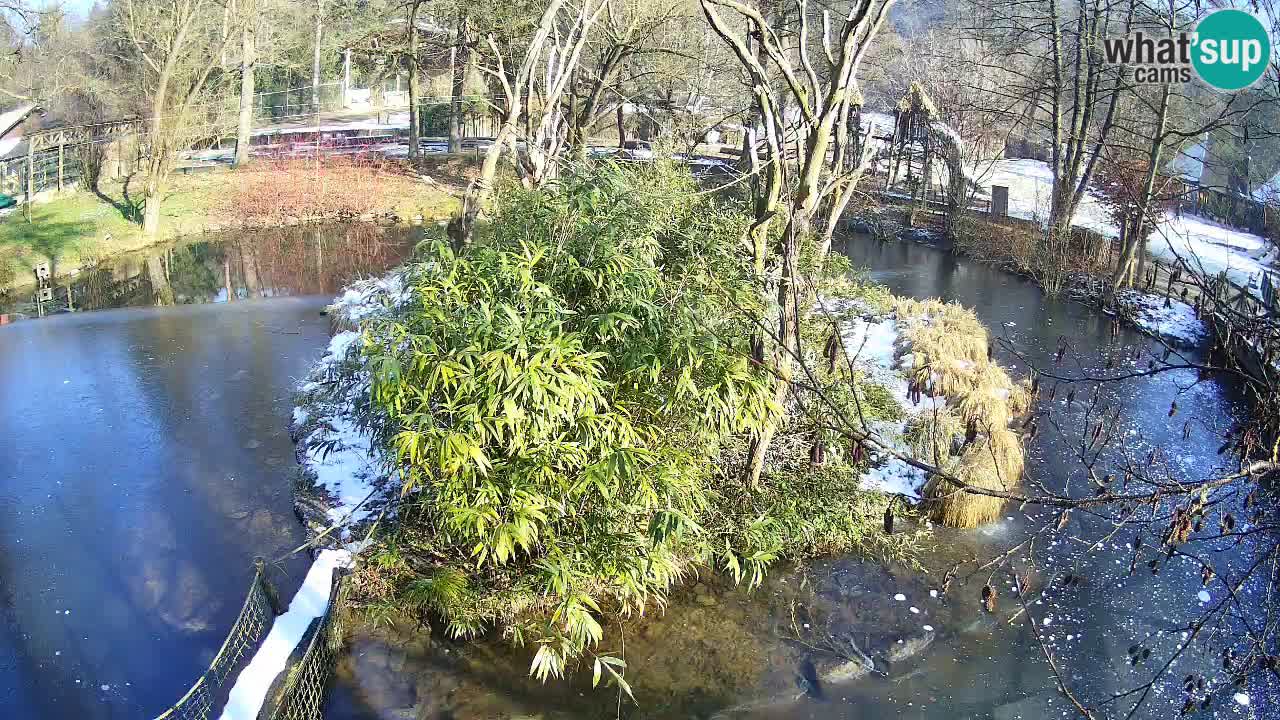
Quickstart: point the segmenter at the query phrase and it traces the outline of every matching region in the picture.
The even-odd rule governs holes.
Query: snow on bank
[[[1234,282],[1256,289],[1261,275],[1276,263],[1280,252],[1269,240],[1245,231],[1232,229],[1202,218],[1185,214],[1181,216],[1170,215],[1157,224],[1147,243],[1147,249],[1154,256],[1172,264],[1180,255],[1196,270],[1212,275],[1225,271]],[[1047,162],[1029,159],[998,160],[989,170],[974,168],[972,174],[981,178],[982,188],[989,194],[992,185],[1009,187],[1009,212],[1011,216],[1044,222],[1048,219],[1053,173]],[[1119,234],[1106,209],[1093,192],[1089,190],[1082,199],[1073,218],[1074,225],[1114,239]]]
[[[346,329],[334,335],[324,355],[311,370],[305,383],[299,389],[300,403],[293,411],[294,428],[298,435],[298,461],[324,499],[324,515],[329,525],[342,524],[348,526],[367,520],[383,503],[390,483],[389,472],[369,433],[362,428],[357,417],[358,410],[369,406],[370,376],[358,361],[363,334],[357,329]],[[335,327],[358,328],[361,322],[377,316],[391,313],[408,302],[413,293],[400,273],[392,273],[382,278],[358,281],[349,286],[328,308]]]
[[[895,318],[886,316],[874,319],[854,318],[840,323],[841,337],[845,352],[856,369],[862,371],[871,382],[886,389],[904,411],[903,417],[896,421],[870,421],[870,429],[898,452],[908,454],[910,450],[903,438],[908,425],[916,416],[945,406],[946,398],[924,396],[919,404],[912,404],[909,391],[910,383],[902,367],[910,367],[912,357],[908,354],[897,359],[898,349],[905,342]],[[886,455],[872,460],[876,463],[861,477],[862,488],[919,499],[919,492],[927,480],[927,474],[900,459]],[[824,305],[828,312],[836,313],[857,307],[857,303],[826,301]]]
[[[1192,347],[1199,346],[1209,338],[1208,329],[1190,305],[1179,300],[1132,290],[1124,290],[1117,293],[1115,300],[1122,313],[1143,331],[1177,346]]]
[[[352,365],[362,346],[362,334],[356,329],[337,332],[299,390],[301,401],[292,413],[294,431],[300,432],[298,455],[301,465],[327,499],[325,514],[330,524],[353,524],[365,519],[378,507],[369,501],[386,485],[387,476],[369,435],[361,430],[353,415],[356,408],[367,404],[370,387],[368,372]],[[346,548],[320,550],[286,612],[275,620],[267,636],[232,687],[220,720],[256,720],[274,681],[286,668],[289,660],[315,620],[328,610],[335,572],[352,565],[354,545]],[[407,302],[412,294],[400,273],[352,284],[328,308],[337,325],[356,328],[362,320],[393,311]]]
[[[411,296],[411,290],[407,288],[403,276],[398,273],[393,273],[381,278],[363,280],[352,283],[339,295],[329,307],[329,312],[335,317],[353,326],[367,318],[386,313],[407,303]]]
[[[319,553],[285,613],[276,618],[266,638],[249,663],[239,675],[231,690],[220,720],[256,720],[273,682],[284,670],[289,658],[314,620],[322,616],[328,608],[334,574],[338,569],[348,567],[352,557],[350,551],[328,549]]]
[[[1256,294],[1263,274],[1275,265],[1280,254],[1271,242],[1254,234],[1232,229],[1202,218],[1185,216],[1166,219],[1146,241],[1149,254],[1171,264],[1182,258],[1197,274],[1214,275],[1225,272],[1230,280],[1243,287],[1250,287]]]
[[[1131,289],[1124,289],[1117,292],[1114,299],[1115,313],[1108,310],[1108,314],[1118,314],[1144,333],[1160,339],[1173,346],[1188,348],[1201,346],[1209,339],[1210,333],[1208,326],[1200,319],[1192,306],[1175,298]],[[1095,278],[1083,277],[1072,291],[1073,297],[1096,307],[1105,293],[1103,281]]]
[[[327,512],[330,522],[334,524],[347,520],[354,523],[364,520],[369,514],[368,502],[381,476],[381,469],[374,452],[370,437],[360,429],[349,413],[339,407],[312,432],[300,441],[302,465],[314,476],[315,484],[326,492],[333,502]],[[318,365],[317,370],[326,374],[335,364],[349,360],[360,345],[361,333],[354,331],[343,331],[332,338],[327,352]],[[315,379],[302,386],[303,393],[319,390],[322,380]],[[295,409],[295,417],[309,417],[310,413],[305,407],[300,406]],[[355,389],[363,387],[367,393],[367,381],[360,381]]]

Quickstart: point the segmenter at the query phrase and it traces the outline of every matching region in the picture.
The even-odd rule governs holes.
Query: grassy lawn
[[[225,223],[228,199],[236,197],[248,178],[239,173],[222,171],[190,175],[174,175],[163,206],[159,237],[144,236],[139,225],[129,219],[124,185],[103,185],[100,195],[84,191],[71,193],[32,207],[30,222],[20,209],[0,219],[0,290],[30,283],[32,266],[50,260],[58,274],[66,274],[99,259],[136,250],[202,230],[209,225]],[[456,183],[442,177],[436,184],[406,180],[388,184],[384,192],[375,193],[377,212],[393,212],[402,219],[411,220],[420,215],[428,222],[449,217],[460,203],[451,192],[456,192]],[[141,180],[135,179],[128,190],[136,202],[141,194]]]

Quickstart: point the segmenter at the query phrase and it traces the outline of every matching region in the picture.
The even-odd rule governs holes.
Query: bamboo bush
[[[784,423],[764,484],[742,482],[749,435],[788,409],[776,405],[770,375],[750,359],[751,316],[762,313],[740,245],[750,219],[697,192],[686,170],[660,162],[651,167],[584,166],[547,189],[502,188],[490,222],[478,226],[475,242],[456,252],[440,241],[404,270],[413,298],[398,314],[366,322],[363,361],[371,371],[375,441],[388,450],[403,484],[401,500],[360,580],[364,605],[373,613],[407,612],[439,620],[450,635],[467,638],[497,627],[512,642],[533,647],[532,674],[543,679],[562,675],[585,661],[623,685],[621,660],[604,650],[602,615],[637,615],[663,606],[669,588],[699,568],[717,568],[754,587],[776,559],[869,546],[885,555],[902,554],[912,535],[884,537],[876,529],[888,499],[858,489],[858,459],[834,447],[824,462],[812,462],[813,441],[822,429],[808,420]],[[832,396],[896,411],[877,387],[832,376]]]

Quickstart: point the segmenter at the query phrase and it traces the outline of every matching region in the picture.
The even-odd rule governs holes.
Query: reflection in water
[[[219,303],[253,298],[334,293],[352,280],[385,272],[407,256],[421,237],[421,229],[355,223],[308,226],[297,226],[210,235],[104,260],[86,267],[71,278],[60,278],[53,282],[55,299],[38,307],[33,301],[34,288],[23,288],[10,293],[14,300],[0,312],[21,312],[31,317],[62,312],[133,306],[165,306],[177,304]]]
[[[257,302],[80,312],[0,327],[0,717],[27,720],[122,720],[154,717],[179,698],[208,665],[243,603],[255,555],[277,558],[303,542],[292,507],[289,480],[295,464],[288,429],[294,384],[326,346],[330,323],[319,312],[332,295]],[[288,236],[266,254],[245,253],[233,242],[204,242],[169,248],[78,279],[86,289],[94,282],[110,298],[112,286],[148,303],[170,291],[175,302],[217,299],[229,268],[233,297],[251,297],[249,288],[286,288]],[[327,254],[322,275],[313,261],[297,273],[311,283],[288,288],[310,290],[356,269],[336,251]],[[296,589],[308,562],[294,556],[278,566],[275,578],[286,598]]]

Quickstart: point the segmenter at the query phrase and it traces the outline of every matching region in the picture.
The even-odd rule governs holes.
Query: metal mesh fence
[[[283,90],[258,93],[254,98],[254,110],[255,120],[259,122],[283,120],[327,111],[340,110],[344,100],[342,83],[330,82],[313,89],[310,85]]]
[[[81,178],[81,167],[76,154],[79,146],[68,146],[63,150],[61,159],[58,148],[52,148],[34,153],[31,158],[31,172],[34,194],[51,189],[57,189],[75,182]],[[25,155],[0,162],[0,193],[15,196],[25,195],[28,188],[28,159]]]
[[[260,567],[255,575],[242,609],[226,640],[207,670],[175,705],[157,717],[156,720],[208,720],[227,678],[245,656],[257,647],[271,625],[276,614],[273,593],[264,574],[264,570]]]
[[[320,720],[328,683],[333,671],[337,656],[342,648],[345,628],[347,584],[342,573],[336,573],[327,610],[311,638],[301,659],[289,672],[278,702],[271,716],[271,720]]]

